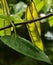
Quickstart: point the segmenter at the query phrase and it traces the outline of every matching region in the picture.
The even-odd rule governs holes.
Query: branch
[[[25,24],[34,22],[39,21],[43,19],[47,18],[51,16],[53,16],[53,13],[51,13],[43,17],[40,17],[40,18],[28,21],[26,21],[19,23],[14,24],[15,26]],[[12,27],[12,25],[10,25],[3,28],[0,28],[0,31],[5,29],[8,28]]]

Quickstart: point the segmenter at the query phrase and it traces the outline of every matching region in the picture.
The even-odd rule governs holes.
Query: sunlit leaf
[[[2,19],[0,17],[0,28],[2,28],[4,24]],[[0,31],[0,36],[3,36],[4,35],[4,31]],[[0,7],[0,14],[2,14],[2,9]]]
[[[39,12],[43,9],[44,3],[44,1],[39,1],[41,2],[37,4],[36,9],[37,7],[37,12]]]
[[[53,25],[53,16],[52,16],[48,18],[48,21],[51,28]]]

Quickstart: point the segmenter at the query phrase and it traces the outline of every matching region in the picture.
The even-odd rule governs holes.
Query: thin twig
[[[47,18],[51,16],[53,16],[53,13],[51,13],[43,17],[40,17],[40,18],[28,21],[26,21],[19,23],[14,24],[15,26],[25,24],[34,22]],[[12,27],[12,25],[10,25],[3,28],[0,28],[0,31],[5,29],[8,28]]]

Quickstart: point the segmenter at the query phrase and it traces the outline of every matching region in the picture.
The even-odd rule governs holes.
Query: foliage
[[[0,25],[0,29],[11,24],[13,26],[10,28],[6,28],[8,29],[2,30],[0,32],[0,64],[3,65],[9,65],[7,64],[12,65],[40,65],[38,64],[44,65],[48,65],[52,63],[53,65],[53,16],[50,17],[40,21],[41,23],[40,22],[41,28],[40,27],[41,31],[40,35],[41,34],[40,36],[42,37],[39,39],[43,39],[41,41],[43,42],[44,50],[45,51],[43,51],[39,49],[39,45],[35,46],[37,45],[31,44],[34,43],[30,41],[32,41],[32,38],[31,40],[29,36],[30,34],[28,32],[28,27],[27,29],[26,25],[19,25],[15,27],[14,24],[15,23],[17,23],[25,21],[25,14],[28,3],[30,3],[30,0],[6,0],[8,1],[4,0],[0,0]],[[34,14],[34,19],[37,18],[37,16],[42,17],[52,12],[53,12],[53,2],[52,4],[53,0],[34,0],[35,6],[37,10],[36,13],[37,15]],[[29,20],[33,19],[33,18],[28,17],[30,18]],[[1,2],[1,1],[3,1],[3,5]],[[33,14],[35,12],[32,12],[32,16]],[[11,36],[6,36],[6,35],[10,35]],[[37,44],[39,41],[38,39]],[[26,14],[29,15],[29,13]],[[36,31],[35,32],[36,34]]]

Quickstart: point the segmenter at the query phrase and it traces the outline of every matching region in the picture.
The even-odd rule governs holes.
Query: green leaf
[[[7,45],[18,52],[30,57],[37,60],[46,62],[50,64],[51,64],[51,63],[48,57],[45,53],[35,46],[29,41],[17,35],[16,36],[16,40],[13,34],[12,36],[6,36],[0,37],[0,40],[2,40],[2,42],[5,42],[3,43]]]
[[[11,15],[10,18],[13,22],[14,20],[14,23],[23,22],[23,21],[19,16]],[[5,20],[9,20],[8,19],[7,15],[4,15],[0,14],[0,18]]]
[[[13,22],[14,20],[14,24],[19,23],[25,21],[18,16],[14,15],[11,16],[10,17]],[[21,25],[17,25],[19,26],[15,26],[17,27],[21,27]]]
[[[7,15],[0,14],[0,18],[3,19],[8,20],[8,19]]]
[[[3,26],[4,24],[2,19],[0,17],[0,28],[1,28],[5,27]],[[2,31],[4,30],[0,31],[0,36],[4,36],[4,31]]]
[[[53,16],[52,16],[48,18],[48,21],[51,28],[53,25]]]
[[[0,17],[0,28],[4,27],[4,24],[2,19]],[[2,31],[4,30],[0,31],[0,36],[3,36],[4,35],[4,31]],[[3,13],[1,7],[0,10],[0,14],[2,14]]]
[[[41,1],[36,7],[38,12],[40,12],[42,9],[44,5],[44,1]]]
[[[10,17],[11,21],[14,21],[14,24],[19,23],[24,21],[24,20],[20,18],[20,17],[15,15],[11,15]],[[1,20],[8,20],[8,19],[7,15],[4,15],[0,14],[0,29],[1,27],[2,29],[4,24],[1,25],[2,21]],[[19,26],[15,26],[17,27],[21,27],[21,25],[17,25]],[[3,35],[1,31],[0,34],[1,35]],[[12,28],[11,28],[12,30],[14,29]]]
[[[14,20],[14,24],[15,23],[23,22],[23,18],[22,20],[19,16],[13,15],[11,15],[10,18],[13,22]]]
[[[40,0],[33,0],[36,4],[36,5],[40,3],[42,1]]]
[[[51,8],[52,4],[52,0],[44,0],[44,5],[43,9],[44,13],[47,13]]]

